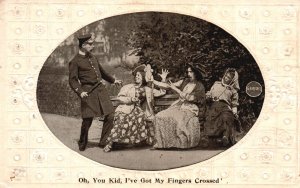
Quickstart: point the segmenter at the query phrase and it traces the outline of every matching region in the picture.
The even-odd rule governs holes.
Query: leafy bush
[[[222,29],[206,21],[196,18],[183,15],[169,13],[147,12],[143,13],[128,14],[109,18],[91,24],[81,29],[76,33],[95,32],[108,40],[108,44],[104,45],[109,47],[103,54],[97,55],[100,59],[104,60],[111,57],[118,57],[122,60],[125,54],[130,51],[132,55],[138,56],[139,60],[138,64],[150,64],[154,67],[156,72],[162,68],[167,68],[174,80],[179,79],[184,76],[186,63],[191,63],[196,64],[201,67],[204,79],[203,80],[206,90],[210,89],[214,82],[220,79],[228,67],[236,68],[239,74],[240,89],[239,94],[239,114],[244,130],[248,131],[256,120],[260,112],[264,99],[264,81],[258,66],[253,57],[245,47],[232,36]],[[73,35],[68,38],[68,42],[63,42],[48,59],[44,67],[41,72],[38,87],[38,101],[40,110],[43,112],[55,113],[65,115],[77,116],[80,114],[79,99],[73,91],[69,87],[67,79],[67,64],[75,54],[77,41]],[[132,78],[129,74],[129,69],[132,69],[132,64],[127,66],[125,61],[125,65],[121,67],[111,67],[109,72],[118,77],[125,80],[125,84],[131,82]],[[251,81],[257,81],[263,86],[263,92],[259,97],[253,98],[249,96],[245,93],[246,85]],[[112,95],[116,95],[120,89],[113,86],[107,85],[108,88]],[[124,71],[116,68],[122,68]]]

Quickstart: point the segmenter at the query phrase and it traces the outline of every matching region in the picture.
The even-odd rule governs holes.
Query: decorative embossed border
[[[1,47],[0,74],[2,91],[0,95],[1,103],[0,123],[1,129],[0,163],[3,169],[0,173],[0,185],[4,187],[22,187],[26,185],[33,187],[50,185],[61,186],[84,186],[78,183],[78,178],[83,177],[90,179],[94,177],[111,178],[109,177],[140,179],[166,178],[170,177],[179,179],[200,178],[206,179],[221,178],[220,186],[226,184],[241,186],[242,184],[263,186],[272,185],[282,186],[286,184],[296,187],[299,183],[299,107],[298,101],[299,93],[299,44],[299,14],[300,2],[295,0],[260,1],[256,0],[251,2],[231,0],[225,2],[216,0],[208,2],[203,0],[173,1],[148,1],[136,0],[104,1],[88,0],[84,1],[76,0],[39,0],[6,0],[0,1]],[[144,172],[118,169],[99,164],[71,151],[55,138],[42,120],[36,104],[35,93],[38,73],[49,54],[68,36],[82,27],[97,20],[120,14],[142,11],[158,11],[179,13],[194,16],[212,22],[227,31],[239,40],[252,53],[260,67],[265,80],[266,88],[265,102],[260,117],[248,134],[237,144],[228,150],[206,161],[193,165],[177,169],[155,172]],[[129,186],[159,186],[159,184],[139,184],[125,184]],[[161,186],[185,186],[188,184],[163,184]],[[199,186],[199,184],[193,183],[187,186]],[[99,186],[99,184],[87,184],[87,186]]]

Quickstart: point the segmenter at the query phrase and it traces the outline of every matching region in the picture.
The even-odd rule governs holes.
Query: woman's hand
[[[212,98],[211,93],[209,92],[206,93],[206,98]]]
[[[236,118],[238,118],[238,114],[237,107],[233,107],[232,110],[233,113]]]
[[[162,82],[166,82],[166,78],[169,73],[170,72],[166,69],[162,69],[162,73],[161,74],[157,74],[162,78]]]
[[[131,100],[131,102],[136,103],[139,101],[138,97],[132,97]]]
[[[169,82],[169,87],[174,90],[177,91],[178,89],[170,80]]]

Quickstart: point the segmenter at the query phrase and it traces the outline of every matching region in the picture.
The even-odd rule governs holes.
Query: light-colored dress
[[[134,145],[145,141],[145,142],[152,145],[153,139],[153,134],[151,137],[149,124],[147,124],[147,119],[145,111],[142,104],[145,103],[146,99],[145,88],[143,87],[136,87],[135,84],[129,84],[122,87],[117,97],[121,104],[116,108],[114,116],[113,126],[109,135],[106,140],[106,144],[118,143]],[[153,90],[154,96],[160,96],[165,94],[165,90]],[[141,101],[138,103],[132,103],[131,100],[133,97],[138,97]]]
[[[186,80],[181,83],[181,89],[182,93],[177,101],[176,101],[168,108],[156,114],[154,123],[155,127],[155,143],[154,148],[191,148],[196,146],[199,144],[200,136],[200,132],[199,113],[202,113],[200,106],[204,106],[205,98],[205,92],[203,84],[199,82],[191,83]]]

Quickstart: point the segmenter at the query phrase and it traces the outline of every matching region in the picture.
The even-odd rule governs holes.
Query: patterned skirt
[[[155,143],[154,148],[191,148],[196,146],[199,144],[200,136],[200,124],[197,116],[193,113],[188,110],[180,110],[180,106],[172,106],[167,109],[160,112],[155,116],[154,128],[155,134]]]
[[[146,120],[144,112],[140,107],[136,106],[129,115],[122,112],[116,112],[114,118],[114,123],[110,133],[106,141],[107,144],[119,143],[124,144],[135,145],[146,141],[147,144],[152,144],[153,139],[150,134],[149,128],[147,123]]]

